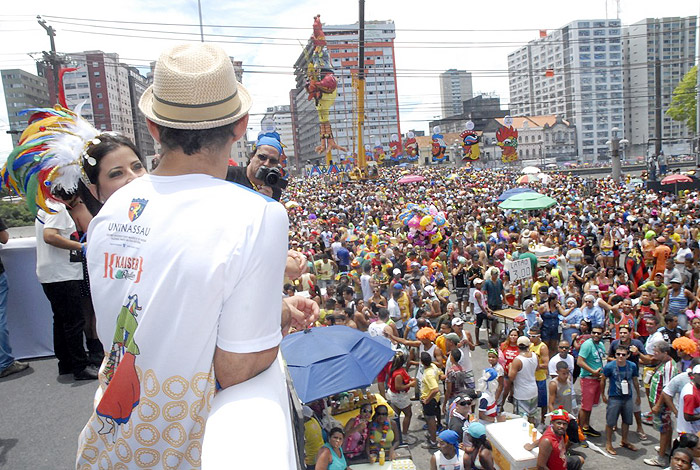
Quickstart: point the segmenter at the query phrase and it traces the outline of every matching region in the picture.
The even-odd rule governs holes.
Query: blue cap
[[[397,283],[393,285],[394,289],[398,290],[402,290],[403,289],[403,285],[401,283]]]
[[[474,438],[479,438],[485,436],[486,432],[485,426],[481,423],[475,421],[470,423],[467,429],[467,433]]]

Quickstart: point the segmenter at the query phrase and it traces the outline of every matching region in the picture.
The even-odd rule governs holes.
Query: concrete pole
[[[612,162],[611,160],[612,168],[612,177],[615,182],[620,182],[621,174],[621,163],[620,154],[619,150],[620,140],[618,136],[613,136],[611,140],[611,144]]]

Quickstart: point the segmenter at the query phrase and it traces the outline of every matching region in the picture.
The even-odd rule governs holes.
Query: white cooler
[[[490,424],[486,426],[487,439],[491,442],[493,449],[493,457],[497,468],[501,470],[522,470],[531,469],[536,470],[537,466],[537,461],[538,449],[536,448],[532,451],[525,450],[524,445],[529,442],[532,442],[532,438],[528,433],[529,428],[528,423],[525,419],[521,418],[514,419]],[[537,433],[537,439],[541,437],[541,433]]]

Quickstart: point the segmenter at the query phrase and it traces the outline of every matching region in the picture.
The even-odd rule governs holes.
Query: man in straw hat
[[[224,180],[231,147],[245,133],[251,101],[247,90],[237,82],[229,56],[217,46],[200,43],[175,46],[162,54],[155,67],[154,84],[145,91],[138,106],[145,115],[150,133],[162,146],[160,164],[154,173],[134,181],[112,195],[90,226],[87,255],[100,338],[108,351],[94,413],[80,436],[77,468],[111,467],[119,461],[128,468],[164,466],[171,468],[254,468],[263,451],[267,467],[296,468],[285,375],[277,353],[283,332],[294,319],[302,329],[318,312],[296,296],[284,301],[270,292],[281,292],[287,256],[288,220],[284,206],[260,194]],[[276,451],[255,450],[264,444],[259,437],[271,429],[277,430]],[[128,266],[139,274],[125,278],[112,275],[114,271]]]

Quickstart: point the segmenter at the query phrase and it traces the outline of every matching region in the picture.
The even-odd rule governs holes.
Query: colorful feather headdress
[[[49,213],[55,212],[45,203],[50,199],[56,199],[51,195],[52,188],[58,188],[70,193],[75,191],[81,178],[88,183],[82,164],[96,165],[96,161],[86,153],[89,147],[100,142],[97,137],[100,133],[86,120],[79,115],[80,107],[74,112],[57,105],[53,108],[34,108],[23,111],[24,114],[32,113],[27,127],[21,135],[18,146],[11,153],[1,171],[3,184],[12,189],[18,194],[24,196],[29,209],[35,214],[39,208]]]

